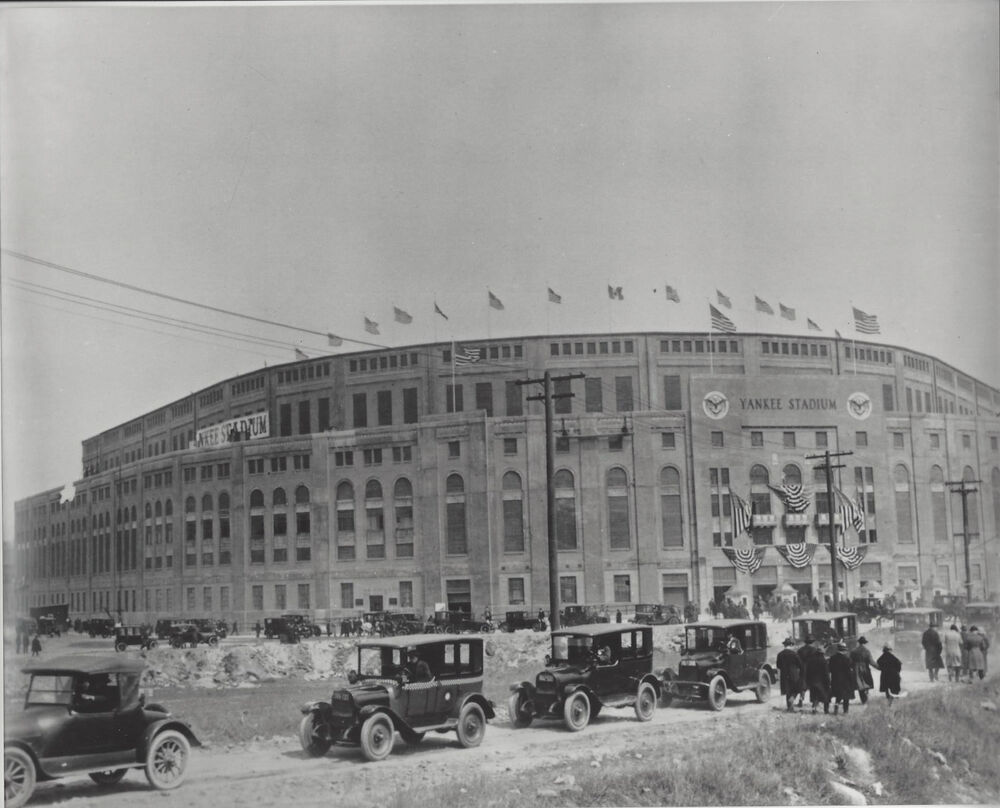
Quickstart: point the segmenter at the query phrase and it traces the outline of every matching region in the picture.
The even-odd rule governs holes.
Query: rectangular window
[[[570,450],[570,437],[556,436],[555,441],[555,451],[558,453],[568,453]]]
[[[561,603],[566,604],[577,604],[578,600],[577,587],[577,580],[575,576],[560,576],[559,580],[560,596]]]
[[[668,375],[664,377],[664,388],[665,392],[664,403],[664,409],[671,410],[682,410],[681,385],[681,377],[678,375]]]
[[[335,466],[340,467],[348,467],[353,466],[353,451],[335,451]]]
[[[892,434],[893,446],[894,449],[904,449],[904,434],[899,432],[895,432]]]
[[[508,603],[512,605],[523,605],[525,602],[525,592],[524,579],[520,577],[512,578],[508,578]]]
[[[723,431],[711,431],[711,446],[714,448],[722,448],[724,445]]]
[[[826,432],[819,431],[815,433],[815,444],[816,448],[828,448],[828,436]]]
[[[460,441],[448,441],[448,457],[451,459],[456,459],[461,457],[461,445]]]
[[[487,417],[493,417],[493,405],[492,384],[489,382],[483,382],[475,384],[476,410],[482,410],[486,412]]]
[[[626,376],[622,377],[616,377],[615,381],[616,395],[616,406],[618,412],[627,412],[633,410],[632,380],[631,376]]]
[[[519,416],[523,415],[523,399],[521,386],[512,381],[505,381],[506,412],[507,416]]]
[[[383,461],[381,448],[376,448],[372,449],[363,449],[363,458],[365,466],[381,465]]]
[[[554,383],[554,412],[557,414],[570,414],[572,410],[571,379],[557,379]]]
[[[446,411],[450,413],[455,412],[461,412],[464,410],[463,387],[460,385],[446,385]]]
[[[962,449],[971,449],[971,436],[968,434],[962,434],[961,439],[962,437]]]
[[[399,581],[399,606],[402,608],[413,608],[413,581]]]
[[[892,384],[883,384],[883,407],[885,412],[892,412],[894,409],[894,389]]]
[[[614,602],[619,603],[631,603],[631,580],[629,575],[613,575]]]
[[[404,388],[402,392],[403,396],[403,422],[408,424],[411,423],[417,423],[418,419],[418,405],[417,388]]]
[[[290,436],[292,433],[292,421],[291,404],[284,403],[279,406],[279,432],[280,436]]]
[[[523,504],[521,498],[503,499],[504,552],[524,552]]]
[[[756,448],[763,447],[764,443],[762,431],[751,431],[750,438],[751,436],[751,446]]]
[[[203,610],[209,613],[212,609],[212,588],[206,585],[203,589]]]
[[[275,598],[275,609],[281,610],[285,610],[287,607],[286,588],[286,584],[275,584],[274,592]]]
[[[868,446],[868,437],[866,431],[856,431],[856,447],[863,448]]]
[[[195,601],[196,595],[195,587],[186,587],[186,606],[188,611],[192,612],[196,610],[196,605]]]
[[[783,434],[783,448],[796,448],[796,436],[795,432],[789,431],[785,431]]]
[[[931,433],[929,436],[929,440],[930,448],[935,449],[940,449],[940,435],[937,433]]]
[[[311,609],[310,588],[310,584],[306,583],[301,583],[297,585],[297,609]]]
[[[676,435],[672,432],[663,432],[661,435],[661,448],[668,449],[676,449]]]
[[[367,395],[364,393],[356,393],[352,395],[353,407],[353,424],[354,428],[367,428]]]
[[[603,392],[602,381],[600,378],[588,377],[585,380],[585,408],[587,413],[598,412],[603,412]]]
[[[252,585],[251,592],[252,608],[258,611],[263,610],[264,606],[263,601],[263,585]]]
[[[312,430],[311,427],[311,408],[309,399],[298,402],[298,434],[310,434]]]
[[[518,438],[503,438],[503,450],[505,456],[513,456],[518,454]]]
[[[321,397],[318,401],[318,431],[322,432],[327,431],[331,428],[332,424],[330,418],[330,397]]]
[[[377,391],[377,411],[378,425],[383,426],[392,425],[393,421],[392,406],[392,394],[390,390]]]
[[[465,502],[447,502],[446,509],[447,553],[451,555],[463,555],[467,553],[466,516]]]
[[[340,607],[343,609],[355,609],[354,596],[354,590],[353,583],[340,583]]]

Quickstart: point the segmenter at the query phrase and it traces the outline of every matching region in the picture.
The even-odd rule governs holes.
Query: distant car
[[[189,724],[174,717],[161,705],[145,705],[139,686],[144,667],[143,661],[118,654],[63,656],[40,662],[24,668],[31,677],[22,713],[6,713],[4,735],[5,807],[18,808],[28,802],[38,782],[75,774],[87,774],[99,785],[117,784],[131,768],[143,768],[150,784],[161,791],[177,787],[183,781],[192,746],[201,746]]]
[[[483,620],[476,619],[471,613],[455,610],[436,611],[425,626],[425,630],[429,633],[435,632],[440,633],[488,633],[493,630],[492,626]]]
[[[387,613],[384,620],[383,627],[383,635],[388,636],[405,635],[412,634],[423,633],[424,629],[424,621],[414,613],[411,612],[407,613]]]
[[[683,623],[683,614],[672,604],[636,604],[634,623],[652,625],[677,624]]]
[[[980,628],[987,628],[995,632],[1000,630],[1000,603],[976,601],[965,605],[965,618],[967,625],[975,625]]]
[[[536,631],[545,631],[545,623],[535,615],[526,611],[507,611],[505,618],[499,625],[500,630],[506,632],[511,632],[522,629],[530,629]]]
[[[144,627],[136,626],[124,627],[126,626],[118,626],[115,630],[115,634],[114,647],[116,651],[121,652],[126,651],[129,647],[136,646],[143,650],[148,650],[157,646],[157,639],[151,635],[149,631]]]
[[[286,642],[296,643],[303,638],[319,636],[322,632],[319,626],[310,622],[306,616],[298,614],[287,614],[277,617],[264,619],[264,634],[266,638],[284,638]]]
[[[898,655],[916,657],[923,653],[922,642],[922,634],[928,627],[933,627],[940,632],[943,627],[944,618],[942,609],[924,607],[905,607],[895,609],[893,613],[891,630],[895,636],[893,644]]]
[[[169,639],[172,626],[184,622],[184,621],[176,619],[158,619],[155,624],[154,631],[156,638],[162,640]]]
[[[626,623],[583,625],[551,632],[552,653],[546,657],[546,669],[538,673],[534,682],[526,681],[512,685],[508,704],[511,723],[516,727],[526,727],[536,718],[560,718],[570,731],[580,731],[605,707],[633,707],[639,721],[651,720],[661,694],[661,682],[653,673],[652,627]]]
[[[103,638],[108,638],[114,636],[114,620],[107,618],[93,618],[87,621],[87,632],[91,638],[99,636]]]
[[[813,636],[818,648],[822,648],[828,657],[834,655],[838,643],[845,643],[851,651],[857,646],[858,629],[857,631],[858,616],[852,612],[810,612],[791,619],[791,637],[797,645],[803,644],[808,636]]]
[[[570,605],[564,607],[561,611],[561,627],[567,627],[600,623],[610,623],[610,617],[603,607],[599,608],[595,606],[575,605]]]
[[[740,692],[751,690],[759,702],[766,702],[770,696],[772,683],[777,680],[776,670],[766,661],[767,649],[767,632],[765,622],[737,619],[720,619],[688,624],[685,629],[685,644],[676,674],[668,668],[663,675],[665,705],[676,699],[705,702],[712,710],[722,710],[726,703],[728,691]]]
[[[452,635],[424,635],[366,640],[357,646],[357,669],[348,673],[349,686],[334,690],[329,702],[318,701],[303,705],[299,734],[303,749],[313,757],[324,756],[334,743],[359,745],[365,757],[372,761],[382,760],[391,753],[396,732],[410,745],[419,744],[427,731],[444,732],[455,731],[462,747],[479,746],[485,733],[486,721],[495,717],[493,704],[482,695],[484,646],[482,638]],[[411,648],[428,667],[432,678],[428,681],[409,681],[406,674],[407,653]]]
[[[195,647],[202,643],[213,647],[218,645],[219,641],[218,635],[213,632],[202,631],[195,623],[179,623],[172,626],[169,641],[170,646],[176,648],[182,648],[186,646]]]

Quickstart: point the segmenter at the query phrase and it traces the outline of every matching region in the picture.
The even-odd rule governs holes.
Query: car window
[[[592,646],[592,641],[589,636],[581,635],[557,635],[552,637],[552,652],[551,657],[554,661],[573,662],[585,661],[589,659]]]
[[[689,651],[694,651],[717,650],[720,646],[725,644],[726,638],[726,634],[725,630],[717,627],[711,627],[700,626],[696,627],[688,627],[686,634],[686,646]]]
[[[72,701],[73,687],[73,678],[72,674],[52,675],[33,675],[26,698],[26,704],[54,704],[70,706]]]

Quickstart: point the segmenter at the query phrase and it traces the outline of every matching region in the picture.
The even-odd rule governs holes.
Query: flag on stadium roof
[[[477,347],[471,347],[459,345],[453,351],[453,363],[456,365],[466,365],[479,362],[481,358],[481,348]]]
[[[868,314],[854,306],[853,309],[853,314],[855,322],[855,328],[859,333],[870,334],[880,334],[880,327],[876,315]]]
[[[404,310],[394,306],[394,318],[397,323],[408,324],[412,323],[412,316]]]
[[[727,296],[717,289],[717,302],[721,305],[727,308],[732,308],[731,299]]]
[[[488,289],[488,299],[490,307],[499,310],[503,310],[504,306],[500,299],[490,291]]]
[[[364,327],[366,332],[376,335],[380,334],[378,323],[374,321],[367,317],[364,317]]]
[[[784,305],[779,303],[780,316],[785,319],[794,321],[796,317],[795,309]]]
[[[447,320],[449,319],[446,314],[442,311],[436,302],[434,304],[434,312],[439,315],[444,319]]]
[[[757,296],[755,296],[755,307],[757,311],[773,315],[774,313],[773,309],[768,303]]]
[[[562,301],[562,297],[550,288],[547,289],[548,295],[548,301],[553,303],[560,304]]]
[[[309,358],[307,354],[306,354],[297,347],[294,349],[295,357],[296,359],[300,360]]]
[[[328,345],[336,347],[343,345],[343,340],[339,337],[331,333],[327,334],[328,341]]]
[[[723,332],[731,333],[736,331],[736,326],[727,316],[722,313],[711,304],[709,306],[710,310],[711,326],[714,329]]]
[[[608,284],[608,295],[610,299],[617,300],[623,300],[623,288],[620,286],[615,287]]]
[[[666,298],[671,301],[676,302],[680,302],[679,294],[673,286],[667,285],[665,288]]]
[[[807,325],[810,330],[820,331],[822,329],[811,319],[807,317]]]

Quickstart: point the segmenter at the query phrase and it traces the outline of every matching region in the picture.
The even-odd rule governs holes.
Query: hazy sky
[[[4,520],[14,500],[79,477],[82,439],[232,375],[291,360],[295,344],[312,357],[329,350],[315,331],[390,345],[515,334],[708,329],[708,303],[720,289],[734,301],[728,314],[740,329],[804,333],[808,316],[827,333],[852,334],[851,304],[879,317],[883,342],[926,351],[991,384],[1000,384],[998,224],[998,5],[994,0],[944,3],[862,2],[536,5],[0,8],[0,239],[2,243],[2,419]],[[108,285],[12,256],[10,251],[145,289],[307,329],[301,332],[248,322]],[[279,341],[273,346],[202,333],[98,308],[109,303]],[[796,308],[795,323],[754,312],[754,297]],[[409,326],[392,323],[393,304],[414,316]],[[381,323],[379,337],[363,332],[364,315]],[[624,302],[609,301],[607,283],[623,287]],[[487,288],[504,302],[503,312],[487,308]],[[666,301],[664,284],[677,288],[681,303]],[[546,286],[562,295],[562,305],[547,303]],[[433,315],[435,299],[450,320]]]

